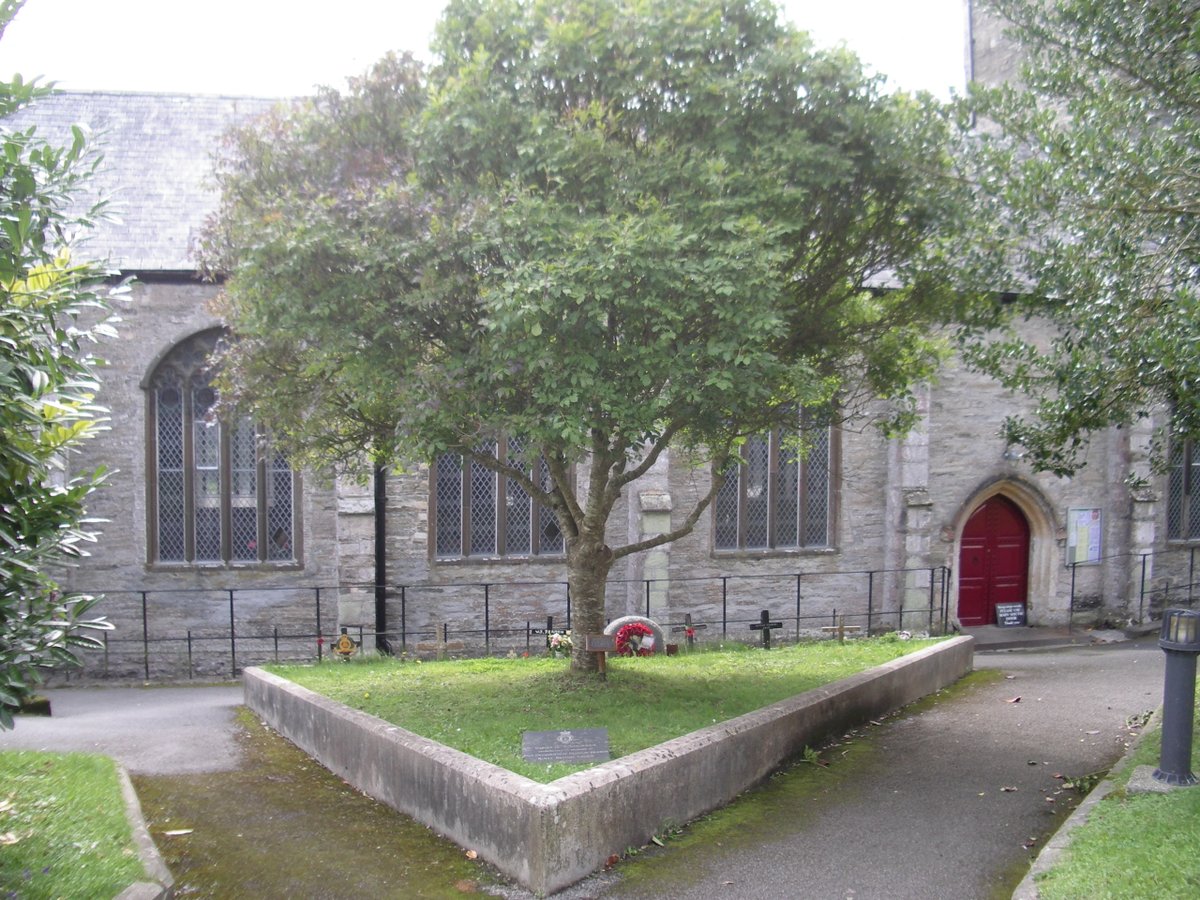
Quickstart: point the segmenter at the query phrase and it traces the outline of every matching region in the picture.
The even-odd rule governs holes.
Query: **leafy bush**
[[[111,627],[100,618],[86,618],[97,598],[61,592],[46,567],[82,554],[80,543],[94,537],[86,528],[85,500],[104,478],[103,469],[70,476],[65,455],[100,427],[103,411],[94,404],[96,360],[85,346],[110,330],[101,293],[103,268],[71,259],[70,245],[103,212],[100,204],[78,211],[81,189],[99,161],[80,127],[73,128],[69,146],[57,147],[39,136],[35,127],[16,129],[3,120],[51,89],[16,77],[0,83],[0,405],[0,729],[12,727],[12,714],[40,678],[38,670],[77,663],[73,648],[97,644],[81,631]],[[21,4],[0,0],[0,35]]]

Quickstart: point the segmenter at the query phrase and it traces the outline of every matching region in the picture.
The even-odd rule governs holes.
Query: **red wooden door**
[[[1030,532],[1028,521],[1013,502],[1001,496],[994,496],[978,507],[968,520],[963,533],[959,566],[959,588],[958,615],[960,623],[965,626],[995,624],[994,608],[997,603],[1025,603],[1027,598]]]

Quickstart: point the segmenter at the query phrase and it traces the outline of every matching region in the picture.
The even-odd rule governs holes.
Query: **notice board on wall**
[[[1072,508],[1068,511],[1067,534],[1068,555],[1067,564],[1079,564],[1098,563],[1101,558],[1102,532],[1102,510],[1098,508]]]

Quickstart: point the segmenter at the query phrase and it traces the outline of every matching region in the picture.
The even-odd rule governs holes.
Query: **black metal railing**
[[[336,601],[342,591],[374,595],[374,585],[104,591],[103,611],[118,627],[105,635],[104,649],[85,656],[85,672],[92,676],[155,678],[235,677],[244,666],[270,662],[318,661],[329,655],[342,627],[360,645],[366,642],[398,652],[454,652],[473,656],[543,651],[545,630],[572,627],[572,602],[566,582],[495,581],[389,585],[385,604],[388,626],[377,631],[374,623],[338,622]],[[700,631],[704,639],[758,640],[751,628],[765,608],[796,641],[847,624],[867,633],[901,629],[945,633],[949,619],[950,571],[942,566],[922,569],[697,577],[608,582],[610,606],[620,606],[619,597],[638,591],[640,610],[673,634],[689,626]],[[884,581],[894,580],[887,593]]]
[[[1192,608],[1200,597],[1200,586],[1197,582],[1197,553],[1200,547],[1182,546],[1159,551],[1108,555],[1091,561],[1070,563],[1069,627],[1073,627],[1077,616],[1093,612],[1094,608],[1080,601],[1080,572],[1098,566],[1115,563],[1134,563],[1138,576],[1136,617],[1133,613],[1133,604],[1129,603],[1129,616],[1141,624],[1159,617],[1163,609],[1170,606]]]
[[[679,619],[660,622],[663,626],[682,627],[684,615],[692,615],[695,621],[720,631],[722,638],[757,621],[760,609],[771,608],[773,617],[792,623],[797,640],[807,626],[844,617],[871,632],[904,624],[934,633],[944,632],[948,624],[949,570],[944,567],[823,573],[799,573],[608,581],[608,595],[636,584],[645,598],[640,612],[653,619],[656,586],[671,590],[670,613]],[[566,582],[460,582],[452,584],[399,585],[389,592],[388,622],[399,621],[399,628],[389,628],[381,634],[392,646],[406,651],[411,643],[437,639],[438,634],[477,639],[489,653],[493,639],[513,635],[523,636],[547,615],[566,629],[572,628],[572,599]],[[500,594],[530,588],[557,589],[557,595],[542,599],[542,616],[497,621],[494,613]],[[450,623],[437,617],[440,597],[449,590],[473,593],[479,615],[469,622]],[[887,576],[922,576],[923,584],[900,589],[911,597],[920,590],[923,602],[920,606],[910,602],[898,608],[884,609],[880,582]],[[705,585],[711,598],[707,603],[690,602],[679,595]],[[838,582],[838,589],[815,599],[822,582]],[[420,610],[422,624],[413,624],[413,615]],[[424,610],[420,601],[424,594],[429,597]],[[753,618],[740,618],[746,611],[753,611]],[[833,592],[841,599],[828,599],[828,594]]]

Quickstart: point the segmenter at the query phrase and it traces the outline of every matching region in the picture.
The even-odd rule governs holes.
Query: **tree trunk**
[[[573,643],[571,668],[573,672],[599,672],[598,654],[586,652],[586,635],[602,633],[606,622],[606,580],[613,562],[613,552],[602,539],[581,534],[568,542],[567,553],[568,581],[572,606],[572,631]]]

